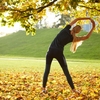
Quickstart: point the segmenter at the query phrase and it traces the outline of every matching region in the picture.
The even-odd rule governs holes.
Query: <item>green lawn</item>
[[[23,57],[17,58],[13,57],[11,58],[1,57],[0,60],[0,70],[3,71],[22,72],[26,71],[27,72],[31,71],[36,72],[42,72],[42,73],[44,72],[45,64],[45,59],[37,58],[21,58]],[[93,71],[100,72],[100,60],[85,60],[75,59],[77,60],[73,59],[68,59],[67,61],[69,69],[71,72],[80,72],[84,71],[85,72],[89,72]],[[51,72],[56,72],[54,71],[61,72],[62,72],[61,68],[57,61],[54,59],[52,63],[51,70]]]
[[[55,29],[41,29],[36,31],[36,35],[34,36],[28,35],[30,36],[26,36],[24,31],[20,31],[16,33],[9,35],[5,37],[0,38],[0,55],[3,56],[9,56],[7,57],[11,56],[24,57],[34,57],[38,58],[39,57],[44,58],[48,48],[51,42],[61,29],[57,29],[53,28]],[[65,49],[64,53],[67,59],[92,59],[99,60],[100,58],[100,46],[99,42],[100,44],[99,37],[100,39],[100,34],[96,33],[93,33],[89,39],[83,42],[82,46],[78,48],[77,52],[73,54],[74,53],[70,52],[70,44],[68,44],[65,48]],[[81,32],[81,34],[86,34],[85,32]]]

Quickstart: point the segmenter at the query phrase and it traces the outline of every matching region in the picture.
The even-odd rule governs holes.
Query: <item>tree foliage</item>
[[[90,17],[94,18],[96,22],[100,23],[100,4],[100,0],[0,0],[0,21],[2,25],[4,25],[13,26],[15,22],[20,22],[22,27],[23,27],[27,30],[26,31],[27,34],[32,33],[34,36],[35,31],[35,27],[34,27],[37,22],[46,15],[46,8],[47,8],[51,11],[57,13],[59,12],[63,14],[69,14],[70,16],[79,17]],[[100,31],[100,24],[99,24],[98,24],[96,29],[98,30],[96,31]]]

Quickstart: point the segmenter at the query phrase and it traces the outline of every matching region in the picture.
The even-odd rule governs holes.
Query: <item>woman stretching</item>
[[[49,71],[50,73],[50,68],[53,58],[56,58],[60,65],[64,73],[71,88],[73,92],[79,92],[75,89],[72,79],[68,70],[68,66],[67,65],[66,60],[63,54],[64,48],[65,45],[71,42],[72,42],[71,47],[72,48],[70,48],[72,52],[75,52],[77,48],[78,47],[80,42],[89,38],[92,32],[95,27],[95,22],[90,18],[77,18],[74,20],[62,30],[60,32],[55,38],[51,44],[47,53],[46,58],[46,65],[44,74],[43,79],[43,91],[45,94],[46,90],[46,84],[48,79]],[[72,29],[73,30],[70,30],[73,25],[78,21],[80,20],[90,20],[92,24],[92,28],[91,29],[87,35],[81,37],[77,37],[76,34],[78,34],[81,30],[81,26],[79,25],[74,26]]]

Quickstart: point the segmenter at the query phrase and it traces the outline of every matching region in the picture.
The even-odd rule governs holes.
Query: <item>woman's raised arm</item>
[[[95,23],[93,19],[90,19],[90,20],[92,24],[92,28],[86,36],[87,40],[89,38],[91,34],[95,27]]]
[[[91,18],[86,17],[84,18],[77,18],[72,21],[69,25],[71,25],[71,26],[77,22],[77,21],[82,20],[91,20]]]
[[[82,37],[77,37],[76,41],[79,41],[88,39],[92,33],[95,27],[95,23],[93,19],[90,19],[90,20],[92,24],[92,28],[91,29],[88,33],[88,34]]]

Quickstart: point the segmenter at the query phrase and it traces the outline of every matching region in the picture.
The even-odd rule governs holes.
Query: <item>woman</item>
[[[66,60],[63,54],[64,48],[65,45],[71,42],[72,42],[71,49],[72,52],[75,52],[78,46],[78,45],[80,42],[89,38],[92,32],[95,27],[95,22],[90,18],[78,18],[74,20],[62,30],[60,32],[55,38],[51,44],[47,53],[46,58],[46,66],[43,78],[43,91],[45,94],[46,90],[46,85],[48,78],[48,77],[50,70],[51,63],[54,57],[55,58],[58,60],[58,61],[64,73],[71,88],[73,92],[78,92],[75,88],[71,77],[69,73],[67,65]],[[90,20],[92,24],[92,27],[88,34],[82,37],[78,37],[75,35],[81,31],[81,26],[79,25],[77,25],[70,30],[71,27],[78,21],[80,20]]]

